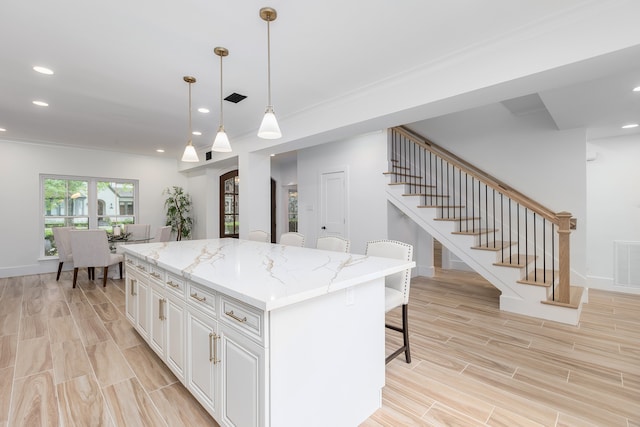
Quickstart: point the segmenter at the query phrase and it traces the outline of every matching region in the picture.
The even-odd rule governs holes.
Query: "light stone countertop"
[[[356,285],[371,280],[389,275],[415,266],[415,262],[328,251],[235,239],[209,239],[172,242],[125,245],[121,247],[123,252],[143,259],[174,274],[181,276],[266,311],[272,310]]]

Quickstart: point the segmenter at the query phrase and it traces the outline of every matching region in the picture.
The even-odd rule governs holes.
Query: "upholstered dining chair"
[[[70,232],[71,243],[72,251],[75,255],[73,260],[74,264],[73,288],[76,287],[78,268],[85,267],[92,271],[96,267],[103,267],[103,287],[106,287],[106,283],[108,275],[108,267],[115,264],[119,264],[120,274],[121,280],[123,276],[123,264],[124,256],[121,254],[115,254],[110,251],[107,235],[105,230],[76,230]],[[94,279],[96,275],[92,275]]]
[[[316,247],[318,249],[348,253],[350,248],[350,241],[341,237],[337,236],[326,236],[317,238]]]
[[[64,262],[73,262],[73,258],[71,250],[70,236],[69,235],[70,231],[74,229],[74,227],[53,227],[52,229],[55,242],[59,259],[59,263],[57,272],[56,281],[59,280]]]
[[[388,356],[384,362],[388,363],[404,351],[406,362],[411,363],[408,327],[408,307],[410,287],[410,273],[411,269],[407,269],[389,276],[385,277],[385,312],[388,312],[398,307],[402,306],[402,328],[395,325],[385,324],[385,327],[402,333],[403,337],[403,345]],[[413,246],[405,243],[393,240],[376,240],[367,242],[366,251],[366,255],[370,256],[392,258],[411,261],[413,254]]]
[[[150,224],[127,224],[125,230],[127,233],[131,233],[129,237],[130,240],[142,240],[150,238]]]
[[[280,238],[280,244],[288,246],[295,246],[304,247],[304,235],[294,232],[288,232],[282,234]]]
[[[265,242],[269,243],[271,239],[270,238],[270,234],[262,230],[253,230],[248,233],[247,239],[252,241]]]
[[[171,232],[171,226],[162,226],[162,227],[157,228],[155,236],[149,241],[151,242],[166,242],[170,240]]]

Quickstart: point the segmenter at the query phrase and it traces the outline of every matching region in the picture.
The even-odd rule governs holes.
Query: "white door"
[[[136,329],[141,336],[147,340],[149,336],[149,320],[150,314],[149,307],[150,303],[149,286],[143,279],[139,279],[136,281],[137,303],[137,320]]]
[[[220,329],[221,349],[221,384],[222,388],[221,395],[222,399],[221,414],[224,425],[250,427],[259,427],[264,425],[264,404],[265,398],[264,387],[265,369],[264,358],[265,350],[242,334],[222,324]]]
[[[187,366],[187,387],[191,392],[210,414],[217,416],[217,367],[217,322],[208,316],[187,307]]]
[[[137,323],[137,278],[132,275],[129,272],[126,277],[125,287],[126,297],[126,313],[127,317],[132,323],[135,327]]]
[[[166,359],[167,363],[179,379],[184,380],[185,342],[185,316],[184,303],[179,300],[171,298],[167,298],[167,302],[165,307],[166,311],[167,322],[166,351]]]
[[[320,236],[341,236],[346,237],[347,231],[346,217],[347,215],[347,201],[346,174],[344,170],[335,170],[337,171],[326,172],[321,174],[320,227]]]
[[[149,325],[150,327],[150,339],[149,343],[152,349],[162,358],[164,358],[165,348],[166,324],[166,299],[159,290],[158,291],[154,285],[151,285],[150,293],[151,303],[151,320]]]

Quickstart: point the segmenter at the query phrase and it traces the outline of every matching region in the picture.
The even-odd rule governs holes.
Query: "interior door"
[[[347,221],[346,223],[347,209],[346,172],[342,170],[327,172],[321,174],[321,195],[320,218],[320,236],[341,236],[345,237],[347,233]]]

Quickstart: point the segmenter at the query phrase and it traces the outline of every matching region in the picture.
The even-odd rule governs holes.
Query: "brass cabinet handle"
[[[165,309],[166,299],[162,298],[163,299],[159,299],[159,320],[165,320],[166,318],[165,313]]]
[[[200,297],[196,294],[198,293],[194,293],[190,294],[191,297],[201,302],[202,302],[206,301],[206,297]]]
[[[133,265],[134,263],[131,259],[127,259],[126,262],[128,264],[129,264]]]
[[[137,294],[134,290],[135,285],[137,282],[137,280],[135,279],[131,279],[130,282],[130,292],[131,296],[136,296]]]
[[[161,275],[155,272],[151,272],[150,274],[152,274],[150,275],[156,278],[160,278],[161,276]]]
[[[216,341],[218,340],[219,336],[215,333],[210,333],[209,336],[209,350],[210,356],[209,360],[214,363],[214,365],[220,362],[217,357],[217,348]]]
[[[167,282],[168,285],[174,288],[179,288],[179,285],[175,284],[174,284],[171,280]]]
[[[241,318],[234,314],[233,310],[224,313],[228,316],[231,317],[239,322],[246,322],[247,320],[246,316],[242,318]]]
[[[142,271],[146,271],[146,268],[142,265],[137,265],[137,268]]]

